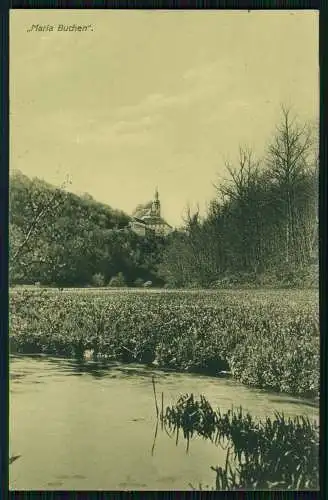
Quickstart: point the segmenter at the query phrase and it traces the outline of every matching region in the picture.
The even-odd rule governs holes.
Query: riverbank
[[[20,353],[42,353],[83,359],[86,351],[97,357],[124,362],[154,363],[160,368],[216,375],[228,371],[236,379],[245,385],[307,397],[317,397],[319,390],[319,319],[317,294],[311,290],[294,292],[263,290],[256,293],[252,291],[188,292],[149,292],[141,293],[129,291],[79,293],[73,290],[63,292],[51,290],[15,290],[10,293],[10,336],[13,347]]]
[[[152,383],[152,376],[156,381],[156,390],[160,407],[162,391],[164,395],[164,408],[173,405],[181,394],[190,393],[197,395],[204,394],[215,408],[219,407],[224,413],[240,405],[256,419],[265,421],[267,417],[273,419],[275,409],[289,418],[300,416],[318,421],[319,409],[306,400],[247,387],[233,380],[186,373],[168,372],[136,364],[111,363],[81,362],[42,355],[25,356],[19,355],[10,358],[10,455],[21,456],[10,467],[10,490],[191,490],[189,483],[195,486],[201,483],[204,489],[212,489],[215,477],[211,465],[225,466],[226,451],[203,439],[193,439],[186,454],[186,443],[169,438],[160,426],[155,440],[156,416]]]

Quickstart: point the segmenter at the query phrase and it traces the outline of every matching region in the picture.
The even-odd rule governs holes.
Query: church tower
[[[160,204],[158,190],[156,187],[154,202],[153,200],[152,209],[152,214],[157,217],[160,217]]]
[[[138,210],[135,211],[131,222],[131,229],[139,235],[144,236],[150,231],[157,236],[164,237],[171,233],[173,229],[166,221],[162,219],[161,214],[161,205],[159,199],[159,195],[157,187],[156,188],[153,201],[144,205],[144,206],[141,205]]]

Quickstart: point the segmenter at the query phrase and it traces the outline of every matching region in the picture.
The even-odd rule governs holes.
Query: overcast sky
[[[69,189],[77,193],[88,192],[97,200],[131,213],[137,204],[149,201],[158,185],[164,216],[171,225],[179,225],[186,205],[196,206],[197,201],[202,210],[214,195],[213,183],[218,175],[225,176],[224,160],[237,158],[239,144],[248,144],[261,156],[279,117],[280,103],[290,104],[302,120],[318,120],[319,110],[318,15],[315,11],[196,11],[13,10],[11,14],[10,48],[11,168],[20,170],[29,176],[37,176],[59,186],[68,173],[73,181]],[[91,24],[86,32],[57,32],[58,24]],[[32,24],[53,25],[54,31],[27,31]]]

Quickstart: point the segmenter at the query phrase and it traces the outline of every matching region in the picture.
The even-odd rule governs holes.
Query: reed
[[[160,418],[162,426],[162,430],[163,430],[163,426],[164,410],[164,394],[162,390],[161,397],[161,411]]]
[[[162,423],[170,437],[176,436],[176,444],[182,431],[183,438],[187,441],[187,452],[189,448],[189,442],[194,435],[210,440],[213,444],[220,446],[227,451],[224,467],[219,466],[211,467],[216,474],[216,482],[215,489],[220,490],[296,490],[305,489],[314,490],[318,489],[319,479],[319,428],[316,422],[302,416],[293,418],[287,418],[275,411],[274,418],[267,417],[265,421],[255,420],[248,412],[244,412],[242,408],[229,410],[223,413],[219,409],[214,410],[203,395],[198,399],[192,394],[187,394],[180,397],[174,405],[167,407],[161,418]]]
[[[153,375],[152,379],[152,383],[154,396],[155,406],[157,418],[158,420],[159,414],[159,410],[157,400],[156,390],[155,385],[155,379]]]

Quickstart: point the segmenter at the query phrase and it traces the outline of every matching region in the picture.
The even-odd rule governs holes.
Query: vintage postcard
[[[317,11],[169,10],[28,10],[10,11],[10,333],[10,490],[144,490],[319,490],[319,313],[318,256],[319,16]]]

